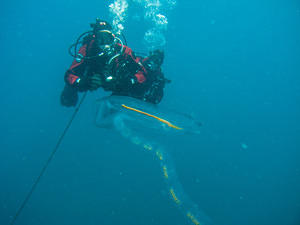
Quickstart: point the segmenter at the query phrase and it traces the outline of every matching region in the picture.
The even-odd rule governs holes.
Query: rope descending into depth
[[[65,136],[70,127],[80,108],[86,97],[87,93],[88,92],[85,92],[79,104],[73,113],[68,123],[63,132],[59,138],[55,147],[48,158],[45,164],[41,170],[39,174],[31,188],[29,192],[26,196],[15,215],[10,223],[10,225],[14,225],[16,223],[15,222],[27,203],[31,196],[35,190],[37,186],[45,172],[48,166],[52,160]]]

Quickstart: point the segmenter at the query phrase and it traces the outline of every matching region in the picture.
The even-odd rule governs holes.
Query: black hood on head
[[[90,24],[90,25],[93,29],[94,34],[95,34],[99,31],[103,30],[107,30],[112,31],[112,26],[106,21],[102,20],[98,18],[97,18],[95,23]]]

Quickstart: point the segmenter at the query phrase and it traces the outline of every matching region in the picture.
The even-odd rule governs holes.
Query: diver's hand
[[[95,90],[96,90],[100,87],[102,86],[102,80],[100,74],[93,74],[93,75],[88,77],[88,89],[92,91]]]
[[[77,86],[79,91],[85,91],[89,90],[92,91],[96,90],[100,87],[102,86],[102,80],[100,74],[94,74],[92,75],[87,77],[79,78],[79,80],[77,82]]]

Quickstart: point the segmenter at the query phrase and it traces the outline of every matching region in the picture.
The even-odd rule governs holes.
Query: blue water
[[[166,77],[172,79],[172,83],[166,87],[162,106],[195,113],[203,123],[202,132],[197,138],[187,136],[184,141],[178,143],[171,139],[169,145],[179,180],[185,191],[215,225],[300,225],[300,130],[299,126],[300,104],[300,1],[220,1],[186,1],[180,0],[174,9],[168,12],[169,23],[166,38],[164,70]],[[67,51],[78,35],[90,28],[88,24],[98,17],[110,20],[106,1],[12,1],[2,3],[0,20],[1,30],[0,36],[2,53],[0,63],[2,69],[0,86],[1,102],[0,121],[1,127],[0,174],[0,224],[7,225],[13,217],[54,147],[73,111],[60,105],[59,96],[64,84],[63,77],[72,60]],[[20,225],[83,225],[101,224],[106,225],[179,225],[188,224],[185,218],[168,197],[158,164],[152,157],[119,135],[115,130],[99,129],[94,124],[97,98],[108,94],[101,90],[89,94],[58,151],[34,193],[15,224]],[[148,23],[129,21],[124,30],[129,45],[135,50],[144,51],[143,33],[147,27]]]

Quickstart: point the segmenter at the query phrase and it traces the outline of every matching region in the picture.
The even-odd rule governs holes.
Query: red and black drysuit
[[[78,53],[82,56],[81,60],[74,59],[73,63],[67,71],[65,75],[66,86],[61,96],[61,101],[64,106],[75,106],[78,99],[77,92],[87,91],[90,87],[86,86],[78,85],[79,79],[84,79],[85,76],[90,76],[94,74],[100,74],[103,89],[107,91],[111,91],[113,95],[120,95],[133,97],[156,104],[160,102],[163,96],[163,90],[165,83],[165,79],[161,70],[160,65],[154,69],[148,65],[153,65],[153,61],[151,57],[143,58],[135,56],[131,48],[124,46],[121,55],[112,60],[110,64],[106,63],[111,59],[105,55],[96,57],[99,53],[99,50],[96,45],[94,39],[91,38],[83,44]],[[114,46],[115,54],[119,53],[122,46],[118,44]]]

